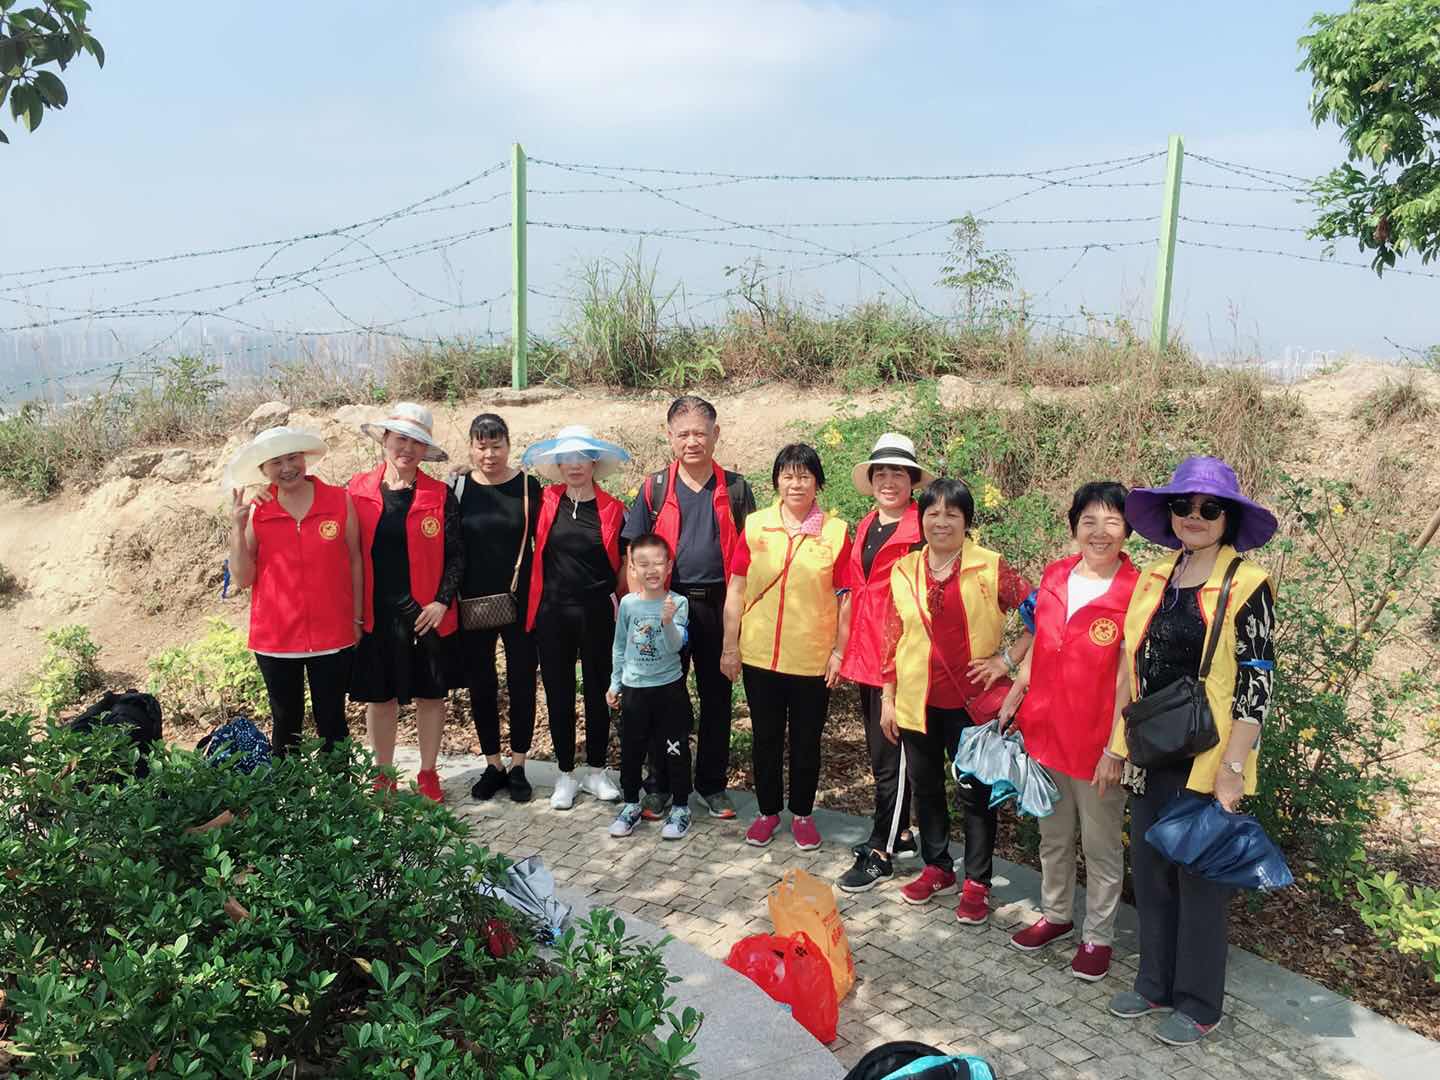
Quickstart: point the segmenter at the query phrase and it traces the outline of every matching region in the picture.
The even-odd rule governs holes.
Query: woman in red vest
[[[560,774],[551,796],[552,809],[569,810],[581,788],[600,800],[617,801],[622,793],[605,769],[610,732],[610,711],[606,696],[611,681],[617,587],[623,591],[618,575],[620,565],[619,538],[625,506],[595,483],[631,458],[622,447],[596,438],[586,426],[570,426],[526,451],[521,463],[553,483],[543,491],[537,528],[525,628],[535,632],[552,742]],[[587,769],[578,780],[574,774],[576,747],[575,668],[579,659],[585,695],[585,754]]]
[[[327,484],[307,472],[311,463],[324,455],[327,446],[317,435],[286,427],[266,429],[234,455],[226,475],[233,494],[229,567],[237,585],[251,588],[249,642],[266,685],[272,719],[272,743],[280,756],[299,743],[303,723],[305,683],[308,677],[316,729],[328,750],[348,735],[344,705],[361,617],[362,567],[355,510],[344,489]],[[259,482],[267,483],[263,493],[250,502],[245,499],[245,486]]]
[[[437,802],[444,801],[436,769],[444,720],[447,685],[443,641],[458,627],[454,603],[463,575],[463,539],[458,503],[446,484],[420,471],[421,461],[444,462],[449,456],[433,441],[431,412],[417,404],[399,403],[379,422],[360,426],[383,447],[383,459],[374,469],[353,475],[348,488],[359,518],[361,551],[364,557],[364,633],[357,651],[351,698],[366,703],[367,729],[378,764],[386,767],[393,763],[399,705],[414,701],[421,762],[416,781],[421,794]],[[395,782],[382,774],[375,784],[393,789]]]
[[[893,876],[892,855],[914,855],[918,849],[909,827],[910,786],[906,783],[903,750],[880,733],[883,640],[890,593],[890,571],[896,561],[920,542],[920,525],[912,490],[933,480],[933,474],[918,464],[911,438],[889,431],[878,438],[868,459],[853,466],[852,483],[860,493],[874,497],[875,509],[859,521],[851,550],[849,579],[852,584],[851,624],[840,675],[858,685],[866,738],[876,790],[874,819],[869,840],[856,847],[856,863],[836,882],[844,892],[865,892]]]
[[[1071,962],[1074,976],[1096,982],[1108,972],[1124,870],[1123,825],[1126,799],[1124,789],[1108,780],[1100,765],[1110,734],[1123,645],[1124,618],[1139,575],[1122,548],[1131,530],[1124,516],[1126,489],[1115,481],[1084,484],[1074,495],[1067,519],[1079,552],[1051,563],[1045,570],[1034,602],[1035,642],[1001,711],[1002,722],[1016,716],[1029,756],[1047,769],[1061,794],[1052,814],[1039,819],[1043,917],[1010,939],[1021,951],[1035,951],[1073,934],[1072,907],[1076,876],[1075,832],[1078,824],[1086,862],[1086,917],[1080,945]]]

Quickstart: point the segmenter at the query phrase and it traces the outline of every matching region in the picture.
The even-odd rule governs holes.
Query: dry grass
[[[1440,411],[1430,394],[1421,386],[1417,374],[1411,373],[1405,379],[1397,381],[1386,378],[1383,385],[1365,395],[1352,411],[1352,418],[1360,422],[1370,431],[1432,419]]]

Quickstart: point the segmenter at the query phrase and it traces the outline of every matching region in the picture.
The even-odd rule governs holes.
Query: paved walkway
[[[893,882],[856,897],[837,893],[857,966],[857,987],[841,1005],[838,1039],[828,1046],[838,1064],[831,1072],[807,1058],[807,1067],[779,1070],[772,1057],[770,1076],[838,1077],[873,1045],[903,1037],[988,1058],[1006,1080],[1232,1080],[1412,1080],[1440,1076],[1440,1046],[1253,955],[1233,949],[1226,1016],[1217,1032],[1195,1048],[1167,1048],[1148,1033],[1153,1021],[1120,1021],[1104,1008],[1111,994],[1129,985],[1134,974],[1133,909],[1125,909],[1112,975],[1097,985],[1074,979],[1069,971],[1072,942],[1027,956],[1007,946],[1008,934],[1035,918],[1036,872],[997,860],[994,916],[986,927],[965,927],[953,921],[953,903],[916,908],[900,902]],[[528,806],[501,800],[479,805],[467,795],[483,761],[451,758],[441,769],[451,807],[473,822],[476,840],[516,858],[539,852],[560,883],[590,903],[633,914],[719,961],[743,935],[770,931],[766,894],[785,869],[799,866],[829,881],[850,864],[849,845],[868,835],[868,821],[849,815],[816,813],[827,843],[816,852],[799,852],[783,832],[768,850],[743,845],[741,824],[700,818],[685,843],[662,843],[657,825],[645,825],[626,841],[605,835],[615,807],[582,796],[572,811],[560,814],[547,805],[554,766],[538,761],[526,767],[538,794]],[[702,1077],[757,1076],[753,1063],[715,1054],[717,1031],[702,1031]],[[750,1043],[758,1053],[773,1039],[748,1001],[751,1029],[736,1032],[728,1019],[723,1041],[731,1047]],[[785,1060],[799,1053],[792,1021],[784,1051]],[[753,812],[753,799],[737,795],[743,821]]]

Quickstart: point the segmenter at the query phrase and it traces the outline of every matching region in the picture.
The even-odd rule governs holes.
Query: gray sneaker
[[[1125,990],[1113,996],[1108,1006],[1110,1014],[1125,1019],[1134,1019],[1155,1013],[1171,1011],[1171,1007],[1154,1004],[1134,990]]]
[[[1172,1046],[1188,1046],[1198,1042],[1215,1029],[1216,1024],[1204,1025],[1200,1024],[1182,1012],[1174,1011],[1156,1027],[1155,1035],[1161,1041]]]
[[[643,819],[649,821],[664,821],[671,805],[672,799],[668,793],[651,793],[644,796],[641,803]]]
[[[636,826],[640,822],[642,811],[639,803],[627,803],[622,805],[614,821],[609,828],[609,836],[617,838],[627,837],[632,834]]]
[[[687,808],[678,806],[671,809],[665,824],[660,832],[663,840],[680,840],[685,838],[691,828],[691,811]]]
[[[727,820],[735,819],[737,815],[736,809],[727,792],[723,791],[707,795],[701,793],[700,798],[712,818]]]

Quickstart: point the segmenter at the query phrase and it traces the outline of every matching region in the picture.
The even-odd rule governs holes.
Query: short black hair
[[[868,468],[867,477],[872,484],[874,480],[874,474],[877,468],[902,468],[906,471],[910,478],[912,487],[920,482],[921,476],[921,471],[918,467],[910,466],[902,466],[888,463],[883,465],[871,464]]]
[[[1086,508],[1094,504],[1098,503],[1124,517],[1124,509],[1127,490],[1122,484],[1114,481],[1094,481],[1082,485],[1074,494],[1068,514],[1068,519],[1072,536],[1076,533],[1079,520]],[[1127,537],[1133,532],[1127,518],[1125,524],[1125,534]]]
[[[673,561],[673,554],[669,542],[660,534],[653,532],[648,532],[628,542],[628,553],[633,556],[636,551],[647,548],[658,548],[664,551],[668,560]]]
[[[975,506],[973,496],[967,485],[961,479],[950,477],[941,477],[932,482],[919,496],[917,510],[922,519],[928,509],[938,503],[961,510],[965,518],[966,528],[970,528],[974,520]]]
[[[667,426],[679,415],[694,412],[701,415],[713,424],[717,421],[717,412],[714,406],[706,400],[696,395],[687,394],[676,398],[671,404],[667,412]]]
[[[1243,512],[1237,504],[1220,496],[1207,495],[1203,493],[1190,493],[1189,497],[1193,501],[1196,494],[1200,494],[1203,500],[1212,498],[1225,509],[1225,526],[1220,541],[1222,545],[1233,546],[1238,536],[1242,523]],[[1180,542],[1169,522],[1168,505],[1167,507],[1166,530],[1170,538]]]
[[[469,434],[471,441],[494,439],[503,439],[509,444],[510,434],[507,424],[498,414],[490,413],[484,413],[475,416],[470,425]]]
[[[824,472],[820,457],[814,448],[805,443],[792,443],[786,445],[777,453],[772,470],[772,487],[778,488],[778,484],[781,473],[785,471],[804,470],[809,472],[815,477],[818,490],[825,486]]]

